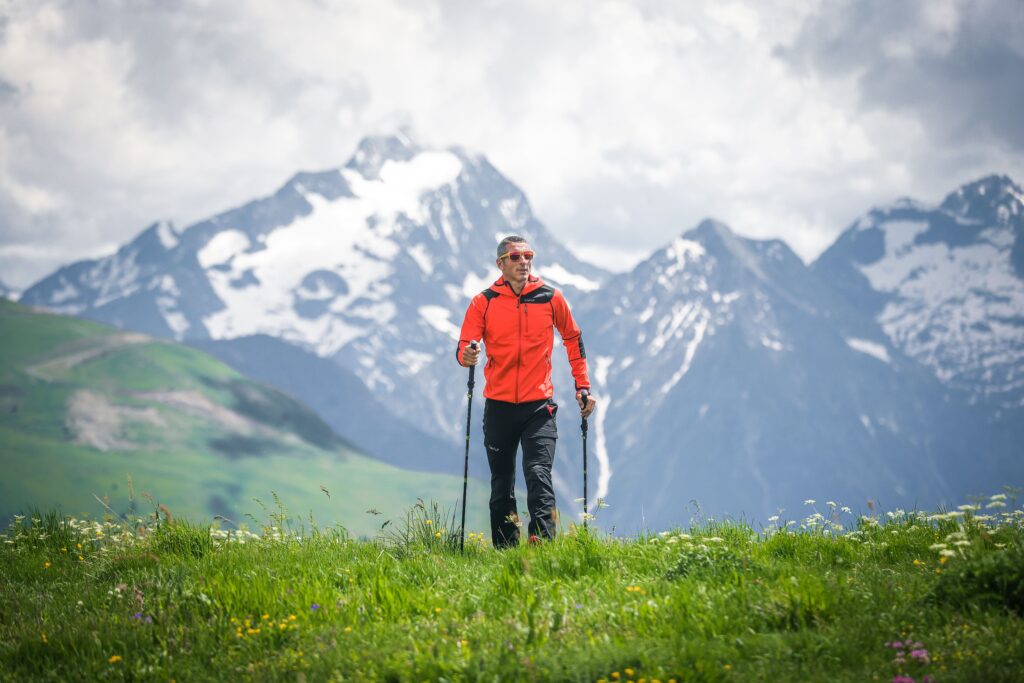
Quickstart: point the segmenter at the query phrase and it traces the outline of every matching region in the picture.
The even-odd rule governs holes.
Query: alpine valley
[[[814,264],[805,265],[784,242],[743,239],[719,221],[706,220],[657,251],[630,272],[613,275],[574,257],[534,216],[525,195],[482,156],[460,148],[428,150],[403,134],[364,139],[343,168],[296,175],[274,194],[182,229],[157,222],[109,257],[67,265],[27,289],[20,303],[194,345],[244,374],[302,400],[339,435],[362,451],[406,470],[460,474],[466,405],[466,373],[454,359],[455,340],[469,298],[495,280],[494,247],[505,234],[526,235],[538,254],[534,272],[564,291],[584,332],[594,391],[603,402],[590,423],[589,501],[606,500],[597,522],[620,531],[685,525],[694,514],[728,515],[761,521],[784,507],[783,518],[803,517],[808,497],[854,508],[933,508],[1024,483],[1024,194],[1010,178],[990,176],[959,188],[936,207],[903,199],[859,217]],[[580,511],[582,457],[572,381],[563,351],[554,353],[560,436],[554,479],[564,520]],[[487,471],[480,429],[483,377],[478,377],[471,442],[473,487],[486,487]]]

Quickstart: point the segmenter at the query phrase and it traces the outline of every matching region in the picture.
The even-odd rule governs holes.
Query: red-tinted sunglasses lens
[[[509,259],[514,262],[518,262],[521,258],[527,261],[532,261],[534,256],[534,252],[530,251],[524,252],[512,252],[508,254]]]

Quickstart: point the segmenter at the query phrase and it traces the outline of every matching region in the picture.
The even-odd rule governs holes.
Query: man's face
[[[532,256],[533,250],[526,242],[508,244],[506,256],[497,260],[497,264],[505,280],[515,284],[522,284],[527,281],[531,271],[532,261],[525,258],[524,254],[528,252]],[[518,260],[513,260],[514,254]]]

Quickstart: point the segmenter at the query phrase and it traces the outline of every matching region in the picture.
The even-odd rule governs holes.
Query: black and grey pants
[[[550,399],[517,404],[487,399],[484,408],[484,438],[491,474],[490,514],[493,546],[497,548],[518,545],[520,535],[515,495],[515,459],[518,446],[522,445],[524,475],[527,487],[527,504],[530,517],[528,531],[530,535],[548,539],[555,538],[555,498],[552,482],[552,468],[557,437],[555,414],[558,406]]]

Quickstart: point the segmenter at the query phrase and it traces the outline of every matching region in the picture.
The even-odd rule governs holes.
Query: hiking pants
[[[551,475],[557,436],[555,417],[557,406],[551,399],[517,404],[487,399],[484,408],[484,438],[491,474],[490,516],[491,520],[492,542],[495,548],[514,546],[519,542],[519,531],[515,492],[515,458],[518,447],[522,445],[524,474],[527,487],[527,504],[530,517],[528,529],[530,535],[551,540],[555,537],[555,498]]]

